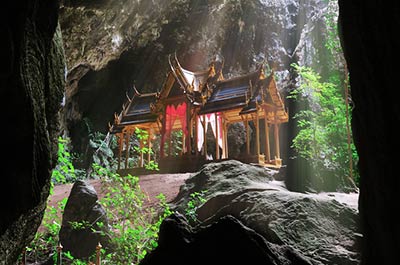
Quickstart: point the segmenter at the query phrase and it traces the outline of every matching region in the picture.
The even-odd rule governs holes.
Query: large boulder
[[[358,238],[362,237],[358,229],[357,194],[328,193],[312,194],[297,193],[288,191],[282,181],[272,180],[277,172],[231,160],[219,163],[212,163],[205,166],[196,174],[187,179],[185,184],[181,189],[174,204],[177,211],[185,213],[190,196],[194,192],[206,191],[204,197],[207,202],[197,209],[197,215],[199,220],[206,224],[212,223],[227,215],[233,216],[261,235],[269,242],[282,246],[290,246],[297,250],[315,264],[358,264],[360,258]]]
[[[99,242],[106,248],[109,246],[109,238],[106,236],[108,231],[108,220],[104,208],[99,204],[97,194],[94,188],[86,182],[78,180],[74,183],[66,205],[64,210],[62,224],[59,234],[60,241],[63,246],[63,251],[70,251],[73,257],[78,258],[83,258],[88,257],[94,254],[96,247]],[[102,226],[98,224],[102,222]]]
[[[178,213],[171,216],[165,219],[160,228],[158,247],[146,257],[140,264],[145,265],[172,264],[176,265],[197,264],[236,264],[291,265],[310,265],[312,264],[293,249],[287,246],[281,246],[267,242],[264,238],[251,229],[245,226],[238,220],[231,216],[226,216],[212,224],[195,228],[192,228],[184,217]]]

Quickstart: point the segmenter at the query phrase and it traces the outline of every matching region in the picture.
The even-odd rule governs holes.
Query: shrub
[[[100,202],[103,206],[106,209],[111,227],[111,240],[115,250],[103,259],[117,265],[121,264],[137,264],[146,254],[157,246],[158,233],[160,224],[164,218],[171,214],[169,207],[165,200],[165,196],[161,194],[158,197],[162,211],[159,215],[157,210],[144,204],[149,201],[148,196],[142,191],[139,185],[139,178],[135,176],[129,175],[122,177],[118,174],[110,171],[95,164],[94,169],[97,174],[102,177],[103,185],[105,189],[105,196]]]

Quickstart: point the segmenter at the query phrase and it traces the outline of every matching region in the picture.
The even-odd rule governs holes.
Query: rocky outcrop
[[[74,183],[63,213],[62,224],[59,234],[60,241],[63,246],[63,251],[70,251],[70,252],[74,258],[85,258],[94,254],[98,243],[100,242],[105,248],[109,248],[109,239],[107,236],[109,230],[108,221],[104,208],[99,204],[97,194],[94,188],[86,182],[78,180]]]
[[[171,216],[164,220],[160,228],[158,247],[144,258],[145,259],[139,264],[144,265],[173,264],[178,265],[195,264],[253,264],[276,265],[312,265],[309,261],[292,248],[278,245],[267,242],[264,238],[251,229],[245,226],[235,218],[231,216],[225,216],[214,223],[210,225],[193,228],[189,225],[184,217],[178,213]]]
[[[343,44],[350,75],[351,93],[354,104],[352,123],[355,143],[359,156],[360,184],[360,214],[364,239],[362,264],[399,264],[400,234],[400,228],[397,215],[400,209],[398,197],[400,184],[398,169],[398,158],[396,153],[400,146],[398,133],[395,128],[400,120],[400,114],[398,98],[398,71],[400,39],[397,37],[400,23],[400,19],[398,15],[400,11],[398,3],[390,4],[369,0],[361,1],[349,0],[340,0],[340,20]]]
[[[2,114],[1,149],[3,153],[1,166],[2,178],[0,204],[0,261],[4,264],[13,264],[22,250],[33,238],[42,220],[50,187],[50,178],[51,170],[57,157],[57,137],[59,133],[59,111],[61,106],[64,89],[64,71],[65,67],[63,45],[60,31],[58,27],[58,1],[43,2],[37,1],[6,1],[0,12],[0,32],[2,39],[0,46],[0,113]]]
[[[224,1],[220,0],[209,1],[174,0],[166,2],[161,0],[145,1],[111,1],[87,2],[65,1],[61,9],[61,23],[66,42],[68,69],[72,69],[85,62],[96,70],[104,69],[109,62],[119,58],[125,51],[140,48],[153,49],[156,59],[176,50],[182,52],[188,64],[192,67],[204,67],[212,56],[219,52],[225,57],[225,65],[229,72],[243,70],[247,71],[249,67],[254,67],[254,60],[266,60],[279,70],[285,69],[291,57],[295,54],[310,63],[318,58],[313,57],[317,53],[310,44],[325,33],[314,28],[323,25],[323,9],[327,5],[322,1],[314,0],[306,3],[298,0],[263,1]]]
[[[196,174],[189,178],[181,188],[175,203],[177,211],[184,213],[191,194],[195,192],[206,191],[204,197],[208,201],[197,210],[198,219],[205,224],[210,224],[227,215],[233,216],[265,238],[268,242],[282,246],[289,246],[297,250],[314,264],[358,264],[360,259],[359,241],[361,237],[358,227],[358,219],[357,204],[358,194],[346,194],[332,193],[308,194],[291,192],[286,189],[283,182],[272,180],[277,171],[268,171],[262,168],[241,163],[237,161],[227,161],[220,163],[213,163],[206,165]]]

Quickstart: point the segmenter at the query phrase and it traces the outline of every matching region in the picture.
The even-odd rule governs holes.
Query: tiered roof
[[[232,78],[218,81],[212,87],[212,92],[204,105],[200,109],[199,114],[204,114],[220,112],[224,112],[225,118],[231,122],[237,122],[241,120],[241,115],[253,114],[259,112],[260,117],[264,117],[266,113],[268,123],[283,123],[288,121],[288,116],[282,99],[277,88],[273,72],[266,78],[261,65],[256,71],[248,74]]]

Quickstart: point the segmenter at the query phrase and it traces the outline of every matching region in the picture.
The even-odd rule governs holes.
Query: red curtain
[[[163,126],[161,141],[161,156],[164,157],[164,150],[165,140],[170,138],[173,127],[176,120],[177,119],[179,119],[182,126],[182,130],[186,137],[187,137],[188,132],[187,125],[187,119],[186,115],[187,111],[187,106],[186,102],[184,102],[176,106],[172,105],[168,105],[166,108],[165,114],[165,118]]]

